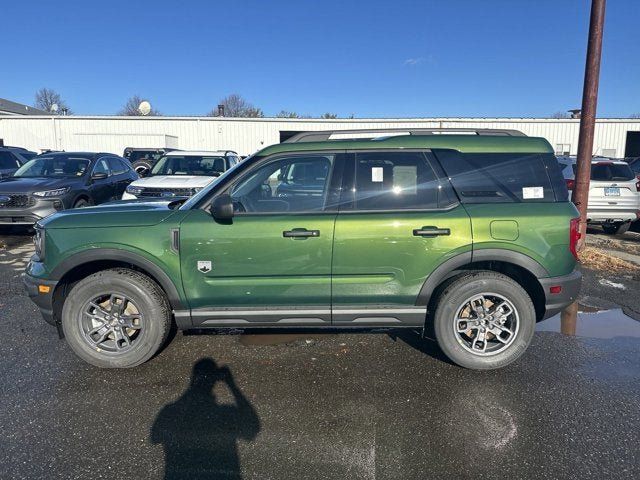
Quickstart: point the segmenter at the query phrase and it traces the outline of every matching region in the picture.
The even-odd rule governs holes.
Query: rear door
[[[132,177],[130,174],[130,168],[120,159],[116,157],[108,157],[108,162],[111,172],[112,199],[120,199],[122,196],[128,184],[132,182]]]
[[[428,275],[440,264],[456,255],[471,251],[472,245],[470,219],[463,207],[459,205],[447,180],[443,178],[429,151],[354,151],[347,163],[340,209],[335,226],[332,274],[332,316],[334,325],[374,326],[379,325],[424,325],[426,306],[419,305],[418,296]]]

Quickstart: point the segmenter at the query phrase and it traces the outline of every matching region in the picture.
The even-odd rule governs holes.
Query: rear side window
[[[518,153],[462,153],[451,150],[436,150],[434,152],[463,203],[547,202],[567,201],[567,191],[557,161],[553,155]]]
[[[451,205],[455,200],[455,196],[450,192],[448,182],[439,180],[423,152],[373,152],[369,153],[356,153],[355,160],[355,168],[354,189],[344,206],[355,210],[391,210],[414,209],[434,209],[441,208]]]

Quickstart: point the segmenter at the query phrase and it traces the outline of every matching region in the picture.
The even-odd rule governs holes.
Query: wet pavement
[[[523,478],[640,478],[640,323],[630,317],[638,318],[637,282],[623,277],[608,278],[625,286],[625,290],[600,284],[601,273],[586,271],[585,285],[573,336],[557,333],[571,327],[557,316],[540,324],[529,351],[517,362],[499,371],[478,372],[461,369],[445,361],[434,344],[410,332],[276,336],[252,335],[177,334],[170,345],[149,363],[131,370],[98,370],[79,361],[23,294],[18,276],[31,249],[28,238],[3,237],[10,245],[9,251],[0,251],[0,373],[3,383],[0,389],[0,478],[129,478],[362,479]]]

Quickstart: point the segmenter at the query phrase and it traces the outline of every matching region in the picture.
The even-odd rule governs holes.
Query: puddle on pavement
[[[536,331],[560,332],[564,334],[585,337],[607,339],[622,337],[640,338],[640,322],[625,315],[621,309],[604,310],[594,307],[579,305],[574,304],[565,311],[537,324]]]

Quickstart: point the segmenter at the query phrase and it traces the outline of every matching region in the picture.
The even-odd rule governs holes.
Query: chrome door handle
[[[430,226],[425,226],[421,228],[413,230],[413,236],[429,237],[442,236],[447,236],[451,233],[449,228],[441,228]]]

